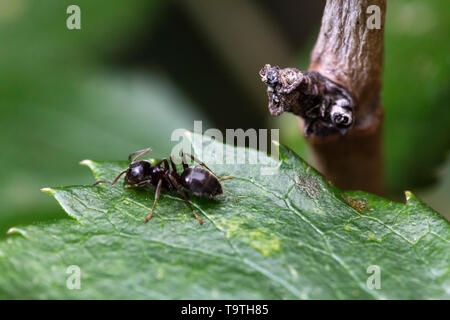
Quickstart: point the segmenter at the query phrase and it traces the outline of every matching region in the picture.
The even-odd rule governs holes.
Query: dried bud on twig
[[[285,112],[291,112],[303,118],[305,123],[304,129],[304,133],[307,137],[312,134],[319,136],[327,136],[339,132],[344,135],[353,123],[354,103],[350,94],[343,88],[334,82],[314,71],[302,73],[301,71],[295,68],[289,68],[281,69],[277,66],[271,67],[268,63],[260,72],[261,79],[267,86],[267,90],[269,103],[268,107],[271,114],[277,116]]]

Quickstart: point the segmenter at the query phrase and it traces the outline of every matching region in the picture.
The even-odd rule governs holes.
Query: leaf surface
[[[0,298],[34,298],[175,299],[395,299],[450,298],[450,227],[447,221],[408,192],[406,204],[396,203],[362,192],[342,192],[326,182],[324,178],[291,151],[280,146],[280,161],[255,151],[225,145],[197,135],[189,135],[193,151],[219,175],[232,175],[233,179],[222,182],[224,194],[214,200],[190,196],[191,202],[205,223],[201,226],[178,195],[163,191],[153,218],[146,224],[142,223],[153,203],[154,189],[126,189],[123,185],[77,186],[44,189],[52,194],[72,219],[63,219],[53,222],[12,229],[8,238],[0,243]],[[111,179],[128,166],[126,162],[103,162],[85,161],[97,179]],[[66,287],[71,275],[65,272],[73,264],[81,269],[81,290],[71,290]],[[381,289],[370,289],[367,283],[373,272],[369,266],[379,266],[381,281]],[[241,158],[246,155],[244,164],[220,164],[219,159]],[[260,160],[258,164],[248,164],[252,157]]]

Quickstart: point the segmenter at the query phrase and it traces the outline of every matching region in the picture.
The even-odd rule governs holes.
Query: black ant
[[[182,196],[197,220],[201,223],[203,223],[202,219],[196,214],[188,200],[187,196],[183,190],[183,188],[198,196],[205,197],[214,197],[223,193],[222,187],[219,181],[230,179],[232,176],[219,177],[209,168],[202,162],[190,154],[183,152],[181,154],[182,158],[183,172],[179,175],[172,157],[170,156],[171,171],[168,160],[164,158],[160,160],[153,166],[147,161],[136,161],[137,159],[153,150],[150,148],[131,153],[128,158],[131,163],[128,168],[120,173],[112,182],[104,180],[96,181],[93,186],[102,183],[109,183],[113,186],[122,175],[126,173],[124,180],[127,188],[132,188],[143,187],[151,184],[156,186],[155,199],[150,214],[146,217],[145,222],[148,222],[152,216],[162,188],[168,191],[176,191]],[[189,167],[184,156],[188,156],[194,161],[201,165],[203,168],[193,166]],[[133,160],[130,160],[135,156]]]

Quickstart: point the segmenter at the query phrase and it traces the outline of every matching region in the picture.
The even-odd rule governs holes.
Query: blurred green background
[[[219,1],[187,0],[170,1],[150,0],[109,1],[21,0],[0,0],[0,68],[2,75],[0,82],[0,137],[1,141],[0,238],[9,227],[65,217],[54,200],[39,191],[41,187],[92,183],[93,179],[88,170],[77,163],[84,159],[123,159],[132,151],[152,145],[155,157],[167,155],[172,147],[170,136],[175,128],[193,129],[193,120],[203,120],[203,128],[280,128],[281,140],[308,160],[308,154],[294,115],[269,118],[265,90],[258,77],[258,71],[266,62],[273,65],[307,67],[310,52],[318,32],[324,1],[270,0],[253,1],[249,0]],[[448,0],[418,1],[397,0],[388,2],[385,43],[385,63],[382,99],[385,107],[384,142],[387,181],[392,199],[403,201],[402,190],[411,190],[442,214],[450,218],[450,162],[449,156],[450,135],[449,78],[450,63],[448,33],[450,26]],[[81,7],[81,30],[67,30],[66,25],[66,9],[72,3]]]

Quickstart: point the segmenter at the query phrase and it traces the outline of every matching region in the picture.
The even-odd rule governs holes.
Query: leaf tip
[[[410,191],[405,191],[404,194],[405,194],[406,202],[410,201],[414,196],[412,192]]]
[[[43,187],[45,188],[41,188],[40,191],[43,192],[47,193],[52,194],[52,189],[48,187]]]
[[[80,165],[89,166],[93,163],[92,162],[91,160],[83,160],[79,162]]]
[[[22,229],[14,227],[10,227],[6,233],[8,235],[12,235],[17,234],[22,236],[25,237],[27,236],[26,231]]]

